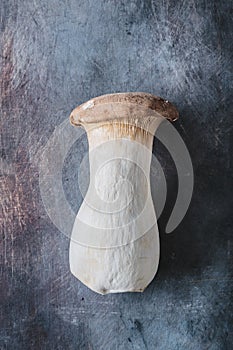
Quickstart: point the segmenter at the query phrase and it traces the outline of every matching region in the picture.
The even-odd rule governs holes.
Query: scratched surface
[[[233,40],[231,19],[233,12],[230,1],[186,1],[131,1],[21,0],[2,0],[0,5],[1,49],[1,125],[0,191],[1,195],[1,274],[0,349],[87,349],[158,350],[209,349],[214,350],[233,349],[232,294],[233,289],[232,196],[232,152],[230,140],[232,128],[232,64]],[[56,127],[65,120],[76,105],[101,94],[122,91],[145,91],[164,97],[174,102],[180,111],[180,118],[176,125],[191,154],[195,176],[195,187],[191,206],[181,225],[171,234],[165,234],[164,230],[177,193],[177,182],[174,164],[164,148],[155,140],[154,151],[163,166],[167,178],[169,195],[164,212],[159,221],[161,241],[161,260],[157,276],[143,294],[131,293],[102,296],[90,291],[70,274],[68,259],[69,239],[59,232],[49,219],[43,206],[39,190],[38,165],[43,148]],[[87,143],[85,135],[71,150],[65,162],[63,172],[64,190],[75,211],[83,200],[77,188],[77,170],[83,156],[87,151]]]

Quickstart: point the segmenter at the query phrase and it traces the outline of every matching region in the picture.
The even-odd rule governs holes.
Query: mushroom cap
[[[138,118],[140,119],[147,115],[163,117],[171,121],[177,120],[179,115],[178,111],[174,105],[168,101],[160,97],[148,93],[140,92],[127,92],[125,93],[118,93],[108,94],[93,98],[75,108],[70,115],[70,121],[72,125],[79,126],[95,123],[112,122],[121,119],[130,120]]]

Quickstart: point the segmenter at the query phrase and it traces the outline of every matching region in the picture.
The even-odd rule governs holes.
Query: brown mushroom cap
[[[153,111],[152,115],[154,113],[171,121],[177,120],[179,115],[178,111],[175,106],[168,101],[148,93],[138,92],[128,92],[126,93],[120,93],[108,94],[93,98],[90,100],[80,105],[73,110],[70,116],[70,123],[77,126],[94,123],[103,122],[111,122],[117,119],[127,119],[127,117],[134,118],[143,118],[143,114],[137,112],[147,110],[147,114]]]

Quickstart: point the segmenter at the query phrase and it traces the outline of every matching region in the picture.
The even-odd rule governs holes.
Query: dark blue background
[[[231,1],[153,1],[129,1],[21,0],[1,0],[1,125],[1,169],[0,186],[2,206],[1,211],[1,250],[3,265],[1,294],[0,333],[1,349],[85,349],[107,350],[154,349],[165,350],[202,349],[220,350],[233,348],[232,294],[233,284],[232,264],[233,254],[232,231],[232,140],[230,136],[232,129],[232,64],[233,40],[231,19],[233,13]],[[175,125],[189,149],[194,168],[195,186],[191,206],[181,225],[171,234],[163,233],[177,194],[177,180],[175,168],[170,156],[159,142],[155,140],[154,151],[163,166],[167,179],[169,194],[164,212],[159,221],[161,241],[161,260],[157,276],[144,293],[120,294],[101,296],[90,291],[70,274],[68,256],[69,240],[53,226],[44,209],[40,195],[38,177],[38,165],[44,146],[54,130],[68,115],[75,106],[93,97],[107,92],[140,91],[153,93],[174,102],[180,112],[180,118]],[[67,197],[77,210],[82,200],[76,183],[78,167],[88,148],[85,136],[71,149],[63,170],[63,180]]]

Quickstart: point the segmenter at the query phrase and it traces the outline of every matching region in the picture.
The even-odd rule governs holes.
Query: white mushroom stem
[[[151,109],[147,102],[159,99],[148,94],[127,94],[106,95],[92,100],[74,110],[71,115],[71,122],[76,125],[82,125],[86,128],[89,144],[90,180],[89,188],[75,220],[70,243],[70,266],[72,274],[94,291],[101,294],[124,292],[142,292],[154,277],[158,268],[159,256],[159,237],[156,217],[152,200],[150,188],[150,168],[153,134],[163,119],[162,113],[158,113],[158,108]],[[139,97],[136,101],[131,102],[135,96]],[[160,104],[168,102],[160,99]],[[143,103],[139,103],[141,96]],[[166,108],[171,108],[170,104]]]

